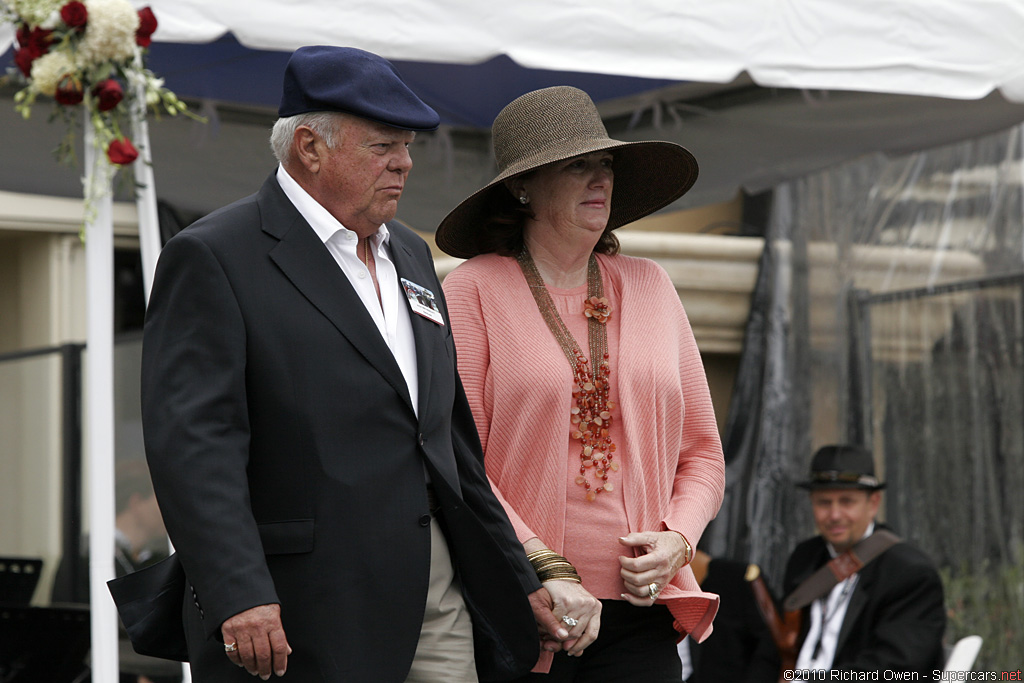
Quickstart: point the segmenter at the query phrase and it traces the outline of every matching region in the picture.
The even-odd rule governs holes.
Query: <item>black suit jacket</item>
[[[418,640],[428,583],[430,543],[425,477],[429,473],[443,510],[440,516],[473,619],[478,668],[483,678],[499,678],[530,670],[539,650],[536,628],[526,595],[540,586],[485,476],[474,424],[458,377],[451,330],[412,313],[419,382],[418,418],[399,366],[343,272],[271,176],[257,194],[215,212],[169,240],[159,260],[146,321],[143,350],[143,418],[147,454],[161,510],[192,590],[183,609],[191,663],[199,681],[251,680],[250,676],[227,660],[217,639],[222,621],[255,605],[280,602],[285,631],[292,647],[288,676],[301,681],[403,681]],[[447,312],[427,245],[410,230],[390,223],[390,249],[398,274],[433,291],[447,323]]]
[[[862,569],[841,627],[833,669],[861,671],[916,671],[925,679],[935,669],[941,669],[943,661],[942,642],[946,621],[942,583],[933,563],[923,552],[904,542],[893,546]],[[824,540],[819,536],[800,543],[790,556],[784,579],[786,596],[817,569],[829,561],[830,557]],[[802,643],[809,626],[809,606],[804,609]],[[886,527],[876,524],[876,530]]]
[[[720,607],[715,619],[713,632],[705,641],[699,644],[688,638],[693,672],[687,680],[691,683],[774,683],[778,682],[780,664],[772,637],[761,615],[749,583],[745,579],[748,563],[727,559],[714,559],[710,560],[707,573],[700,590],[720,595]]]

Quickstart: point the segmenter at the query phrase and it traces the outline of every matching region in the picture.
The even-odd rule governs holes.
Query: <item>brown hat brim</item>
[[[670,204],[688,191],[697,179],[698,165],[692,153],[676,143],[661,141],[626,142],[605,138],[585,140],[574,146],[567,146],[555,153],[550,150],[543,150],[512,165],[486,185],[456,206],[442,221],[436,230],[435,241],[440,249],[451,256],[468,259],[481,253],[479,237],[499,200],[509,192],[504,181],[555,162],[598,151],[613,152],[614,181],[608,227],[614,229],[633,222]]]
[[[877,480],[875,477],[865,475],[853,481],[836,477],[829,477],[825,476],[802,482],[798,482],[795,486],[810,491],[828,489],[852,489],[870,491],[868,492],[885,489],[886,484]]]

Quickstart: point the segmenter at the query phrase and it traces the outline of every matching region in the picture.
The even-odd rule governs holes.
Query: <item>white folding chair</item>
[[[959,639],[953,647],[945,664],[944,671],[971,671],[975,660],[980,650],[983,640],[981,636],[976,635],[972,635]]]

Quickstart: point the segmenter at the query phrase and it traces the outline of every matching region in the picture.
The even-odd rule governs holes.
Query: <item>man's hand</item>
[[[238,650],[225,652],[229,659],[237,665],[245,668],[250,674],[257,675],[264,680],[268,680],[272,672],[282,677],[287,669],[287,658],[291,651],[284,632],[280,616],[280,606],[276,604],[268,604],[255,607],[235,615],[224,622],[221,627],[225,647],[235,644]]]
[[[546,588],[542,587],[528,596],[531,607],[534,613],[541,639],[542,646],[549,652],[558,652],[561,648],[560,643],[569,637],[569,633],[553,614],[553,601],[550,594]]]

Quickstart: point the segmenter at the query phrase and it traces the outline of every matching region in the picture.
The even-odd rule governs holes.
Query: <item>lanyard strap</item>
[[[903,541],[901,538],[884,529],[877,531],[867,538],[860,541],[852,548],[833,559],[802,582],[783,600],[783,607],[785,611],[799,610],[823,595],[829,593],[835,585],[849,577],[894,545]]]

